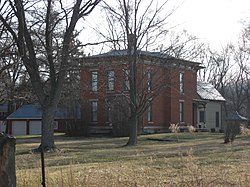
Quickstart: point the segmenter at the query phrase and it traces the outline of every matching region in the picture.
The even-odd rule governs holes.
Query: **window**
[[[112,119],[111,112],[111,104],[110,100],[107,100],[106,103],[106,122],[110,122],[112,121],[111,117]]]
[[[98,112],[97,108],[98,106],[97,101],[91,101],[91,121],[93,122],[97,122],[97,110]]]
[[[182,100],[180,103],[180,122],[184,122],[184,103]]]
[[[114,72],[115,71],[111,70],[107,72],[107,90],[114,90],[115,79],[114,76]]]
[[[182,72],[180,72],[179,76],[179,80],[180,86],[179,84],[180,88],[180,93],[184,93],[184,73]]]
[[[91,74],[91,90],[95,92],[97,91],[98,87],[98,72],[96,71],[92,71]]]
[[[148,107],[147,114],[147,118],[148,122],[152,122],[153,120],[152,115],[153,117],[152,112],[152,103],[153,102],[149,101],[150,103]]]
[[[200,116],[199,121],[201,123],[205,123],[205,111],[200,111],[199,114],[199,118]]]
[[[215,122],[216,127],[219,127],[219,123],[220,125],[219,121],[220,119],[219,112],[216,112],[215,115],[215,120],[216,124]]]
[[[148,91],[151,91],[152,89],[152,72],[153,71],[149,70],[147,72],[147,87]]]
[[[54,130],[58,130],[58,121],[55,121],[53,122],[54,126]]]
[[[130,84],[129,80],[130,72],[128,69],[125,69],[124,72],[124,90],[130,90]]]

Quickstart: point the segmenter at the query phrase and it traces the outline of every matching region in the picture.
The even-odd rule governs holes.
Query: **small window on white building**
[[[220,122],[220,114],[219,116],[220,113],[219,112],[215,112],[215,125],[218,129]]]
[[[200,111],[199,114],[199,122],[201,123],[205,123],[205,111]]]

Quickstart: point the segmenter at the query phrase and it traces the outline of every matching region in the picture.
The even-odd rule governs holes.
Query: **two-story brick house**
[[[143,131],[154,132],[161,132],[168,131],[170,123],[177,123],[182,126],[196,124],[196,99],[198,98],[196,89],[197,85],[197,71],[201,68],[200,63],[174,58],[165,54],[158,52],[152,52],[140,51],[138,57],[137,73],[138,91],[139,102],[150,102],[147,109],[143,115],[140,126]],[[113,125],[112,120],[121,118],[119,113],[123,113],[123,119],[129,116],[125,114],[129,112],[128,105],[121,102],[123,101],[126,103],[128,99],[129,80],[128,59],[127,50],[116,50],[106,53],[82,58],[81,79],[81,94],[83,102],[82,110],[84,119],[88,127],[90,132],[100,132],[104,130],[111,130]],[[116,105],[123,106],[124,110],[113,108],[109,105],[113,98],[120,98],[115,100]]]

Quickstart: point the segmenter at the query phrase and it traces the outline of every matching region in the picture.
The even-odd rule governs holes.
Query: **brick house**
[[[154,52],[140,51],[138,57],[137,75],[138,81],[138,93],[140,98],[153,98],[144,113],[140,123],[140,128],[146,132],[167,132],[171,122],[181,126],[192,125],[197,125],[197,101],[198,97],[197,92],[197,71],[202,68],[199,63],[175,58],[159,52]],[[128,98],[129,81],[128,58],[127,50],[116,50],[106,53],[82,58],[82,65],[80,77],[81,93],[83,103],[82,112],[82,116],[88,128],[89,132],[99,132],[110,131],[114,126],[114,119],[126,120],[129,109],[128,104],[124,104]],[[118,107],[123,106],[124,110],[110,105],[114,101]],[[122,118],[120,113],[124,113]],[[144,99],[147,103],[149,100]],[[126,122],[122,125],[127,125]]]

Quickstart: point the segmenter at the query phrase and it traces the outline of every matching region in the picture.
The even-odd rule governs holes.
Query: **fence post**
[[[44,156],[44,151],[42,147],[41,152],[41,161],[42,175],[42,183],[41,183],[43,187],[46,187],[46,182],[45,171]]]
[[[16,187],[16,179],[15,160],[15,149],[16,141],[15,137],[11,136],[8,135],[4,133],[0,133],[0,186],[3,187]]]

